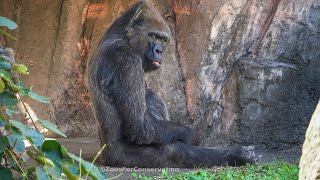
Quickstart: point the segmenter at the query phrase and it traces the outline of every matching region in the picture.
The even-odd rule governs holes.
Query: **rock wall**
[[[166,56],[166,60],[160,70],[148,75],[146,79],[149,85],[163,97],[169,108],[171,120],[196,127],[200,133],[203,146],[228,146],[236,144],[248,145],[253,144],[261,148],[286,149],[302,145],[304,134],[313,110],[320,97],[320,81],[318,77],[320,61],[320,32],[320,3],[316,0],[297,1],[293,0],[272,0],[268,1],[242,0],[194,0],[190,1],[180,0],[154,0],[171,29],[173,38]],[[48,105],[29,102],[40,118],[46,118],[58,123],[63,131],[70,136],[97,137],[95,123],[90,107],[90,101],[86,87],[86,70],[87,64],[94,50],[107,27],[136,0],[84,0],[74,1],[58,0],[52,1],[6,0],[0,2],[0,16],[10,17],[18,23],[19,28],[11,33],[19,39],[15,42],[3,37],[0,38],[2,44],[16,49],[16,60],[26,64],[30,67],[31,74],[24,78],[26,84],[33,85],[35,91],[51,98],[52,103]]]
[[[224,3],[217,15],[213,17],[207,52],[199,67],[197,90],[199,96],[194,97],[197,101],[196,119],[203,119],[195,123],[198,128],[207,131],[203,137],[205,144],[212,144],[228,142],[244,144],[255,144],[263,148],[289,148],[301,143],[311,114],[320,96],[319,81],[316,75],[319,71],[319,43],[315,42],[319,40],[319,1],[298,2],[289,0],[285,1],[233,1]]]

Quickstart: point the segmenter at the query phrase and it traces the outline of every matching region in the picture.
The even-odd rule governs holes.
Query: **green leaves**
[[[5,94],[0,94],[0,105],[3,106],[13,106],[17,104],[19,100],[15,97],[14,93],[20,92],[21,94],[39,102],[45,103],[49,103],[49,99],[35,93],[35,92],[31,91],[31,88],[27,88],[23,87],[21,81],[16,84],[14,83],[10,74],[10,72],[12,73],[29,74],[29,70],[28,70],[27,66],[26,66],[22,64],[12,64],[4,59],[4,58],[1,59],[5,61],[0,61],[0,92]],[[5,93],[6,89],[10,90],[9,91]]]
[[[27,126],[21,123],[16,121],[10,120],[9,122],[15,127],[19,129],[21,133],[24,137],[24,138],[28,140],[37,147],[41,146],[43,143],[43,138],[44,140],[43,134],[35,130],[31,129]]]
[[[70,180],[80,180],[79,174],[78,171],[79,170],[78,166],[76,166],[74,162],[66,160],[65,159],[64,163],[60,163],[60,165],[62,168],[63,172],[67,177]]]
[[[0,68],[4,69],[5,70],[11,71],[11,63],[6,61],[0,61]]]
[[[16,27],[17,29],[17,24],[13,21],[5,17],[0,16],[0,26],[4,26],[10,29],[11,30],[15,29]]]
[[[53,176],[57,176],[56,174],[60,175],[62,173],[62,169],[60,165],[60,161],[61,163],[63,159],[63,156],[61,150],[61,146],[57,141],[53,140],[46,140],[43,144],[40,150],[44,155],[47,158],[51,160],[55,167],[54,170],[50,171],[52,175]]]
[[[10,169],[2,167],[0,167],[0,171],[1,177],[0,179],[6,180],[10,180],[13,179],[12,173]]]
[[[56,164],[63,159],[63,155],[61,151],[61,146],[57,141],[53,140],[46,140],[43,144],[41,148],[41,150],[44,154],[45,156],[51,160]]]
[[[17,29],[17,24],[11,20],[5,17],[0,16],[0,27],[2,26],[6,27],[11,30],[15,29],[16,27]],[[13,36],[1,29],[0,28],[0,33],[1,33],[15,40],[17,39],[13,37]]]
[[[7,91],[3,91],[5,92],[0,93],[0,106],[13,106],[17,105],[18,101],[18,100],[15,94],[11,92]]]
[[[2,80],[4,80],[8,83],[7,84],[13,84],[12,81],[12,79],[9,73],[5,70],[0,68],[0,106],[15,106],[18,102],[18,100],[16,96],[13,92],[7,91],[5,89],[6,87],[6,83]]]
[[[88,174],[92,179],[96,180],[105,179],[107,178],[105,174],[100,172],[100,171],[97,167],[86,161],[80,158],[73,154],[68,152],[62,145],[61,148],[63,155],[64,155],[80,163],[81,163],[81,172],[85,173],[83,174]]]
[[[15,152],[22,153],[25,151],[25,145],[23,141],[22,140],[21,136],[20,136],[16,134],[12,134],[8,136],[9,140],[10,146],[14,148],[13,149]]]
[[[4,152],[5,149],[8,145],[9,147],[9,141],[8,137],[4,136],[0,137],[0,153]]]
[[[42,165],[46,166],[47,165],[53,167],[55,167],[54,163],[49,159],[45,157],[41,156],[37,156],[36,155],[35,160],[41,164]]]
[[[5,61],[5,58],[1,57],[2,60],[0,60],[0,74],[1,76],[1,72],[5,72],[8,78],[10,78],[10,76],[8,72],[12,71],[11,70],[15,72],[20,74],[24,74],[28,75],[29,74],[29,70],[26,65],[22,64],[14,63],[13,65],[11,62],[7,61]]]
[[[38,121],[42,126],[51,131],[63,137],[68,137],[63,133],[61,132],[55,124],[53,124],[50,122],[44,120],[38,119]]]
[[[50,178],[46,171],[43,167],[38,166],[37,168],[36,166],[36,175],[37,179],[42,180],[50,180]]]
[[[5,84],[1,78],[0,79],[0,93],[2,93],[5,89]]]
[[[102,173],[101,173],[97,167],[86,161],[69,152],[55,140],[46,140],[43,144],[41,148],[41,152],[43,153],[45,157],[49,159],[54,163],[55,167],[55,169],[59,171],[64,172],[66,176],[70,179],[75,179],[75,180],[79,179],[80,175],[79,172],[80,172],[79,168],[78,163],[81,163],[81,175],[84,176],[88,174],[92,179],[106,179],[106,176]],[[64,156],[71,159],[72,160],[65,160]]]
[[[26,95],[29,97],[33,99],[34,100],[44,103],[49,103],[49,99],[44,97],[37,94],[32,91],[31,91]]]
[[[17,72],[17,73],[24,74],[29,74],[29,70],[28,69],[25,65],[21,64],[13,64],[12,69],[13,70]]]
[[[26,65],[15,63],[13,58],[11,49],[3,49],[9,52],[6,55],[0,54],[0,109],[2,109],[0,116],[0,125],[1,129],[0,138],[0,162],[7,161],[0,165],[0,180],[5,179],[13,179],[12,171],[15,172],[15,179],[37,179],[46,180],[67,178],[73,180],[78,180],[83,177],[91,179],[106,179],[106,176],[100,172],[96,166],[70,153],[55,140],[45,140],[43,134],[36,130],[30,128],[20,122],[8,119],[14,114],[20,113],[14,110],[18,102],[18,98],[23,102],[24,97],[28,97],[36,101],[44,103],[49,103],[49,99],[34,92],[30,88],[24,87],[22,82],[19,78],[19,74],[29,74],[29,70]],[[0,35],[3,34],[14,39],[16,39],[8,33],[1,26],[6,27],[12,30],[16,28],[17,24],[10,20],[0,16]],[[60,131],[56,125],[44,120],[37,121],[45,128],[63,137],[67,136]],[[38,162],[37,166],[30,165],[26,168],[26,162],[21,156],[25,151],[29,157]],[[24,141],[27,141],[34,147],[27,150]],[[96,157],[102,152],[99,150]]]
[[[12,107],[7,107],[6,110],[6,114],[10,117],[14,114],[18,114],[21,112],[13,110]]]
[[[11,77],[9,73],[3,69],[0,69],[0,78],[2,78],[6,80],[7,81],[11,81]]]
[[[45,103],[49,103],[49,99],[39,95],[35,93],[29,89],[20,87],[16,85],[12,84],[10,84],[9,87],[10,87],[16,91],[20,92],[21,94],[31,98],[39,102]],[[9,107],[17,105],[18,101],[18,100],[15,94],[12,92],[5,90],[1,93],[0,94],[0,106],[7,106]],[[1,80],[0,82],[0,91],[1,89]]]

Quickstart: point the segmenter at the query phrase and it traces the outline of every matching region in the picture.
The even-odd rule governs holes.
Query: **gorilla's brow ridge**
[[[150,30],[149,35],[154,35],[161,39],[163,39],[167,41],[168,39],[169,41],[169,35],[167,33],[158,31],[151,31]]]

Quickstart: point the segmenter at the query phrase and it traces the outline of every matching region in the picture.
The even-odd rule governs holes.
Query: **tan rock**
[[[319,103],[313,115],[306,133],[305,141],[303,145],[302,154],[302,156],[300,162],[300,168],[299,179],[303,179],[310,180],[320,179],[320,103]]]

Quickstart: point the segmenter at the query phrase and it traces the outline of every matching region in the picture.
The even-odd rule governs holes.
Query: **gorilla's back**
[[[99,124],[100,137],[105,137],[100,139],[101,143],[108,143],[108,146],[113,144],[109,142],[115,142],[120,140],[122,136],[121,123],[121,118],[117,109],[113,98],[114,94],[113,85],[113,77],[115,73],[116,65],[112,57],[116,57],[115,53],[117,53],[119,47],[126,46],[127,42],[123,39],[126,34],[126,28],[137,9],[143,2],[140,2],[136,4],[123,15],[116,19],[109,28],[103,36],[89,64],[88,74],[89,78],[89,89],[94,112],[95,118]]]
[[[119,113],[112,98],[111,91],[109,87],[112,86],[113,71],[111,65],[111,61],[110,57],[112,56],[111,52],[104,48],[110,48],[110,44],[106,43],[100,44],[98,48],[102,49],[103,47],[104,51],[97,50],[98,53],[94,54],[89,64],[88,74],[89,76],[89,89],[95,118],[99,124],[100,130],[100,136],[108,138],[100,139],[102,143],[115,142],[121,138],[121,123]]]

